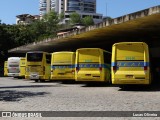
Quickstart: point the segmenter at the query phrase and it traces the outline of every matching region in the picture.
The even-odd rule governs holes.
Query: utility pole
[[[106,3],[106,18],[107,16],[107,1]]]

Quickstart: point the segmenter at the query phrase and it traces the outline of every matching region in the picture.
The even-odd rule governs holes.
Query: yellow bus
[[[61,51],[63,52],[56,52],[52,53],[51,66],[51,79],[54,80],[75,80],[75,67],[74,69],[75,61],[75,52]]]
[[[149,62],[149,53],[148,46],[146,43],[142,42],[122,42],[118,43],[115,43],[112,47],[112,65],[111,69],[112,73],[112,84],[118,84],[122,85],[131,84],[150,84],[151,82],[151,78]]]
[[[110,82],[111,80],[111,69],[110,71],[111,63],[111,53],[102,49],[98,48],[81,48],[76,50],[76,54],[75,69],[76,69],[75,76],[76,81],[86,81],[91,82],[89,81],[102,82]]]
[[[4,64],[4,76],[8,76],[8,72],[7,61],[5,61]]]
[[[26,58],[25,57],[21,57],[20,60],[20,64],[19,62],[20,66],[19,64],[20,70],[19,78],[20,77],[24,78],[25,77],[26,67]]]
[[[46,52],[38,51],[34,51],[32,52],[27,52],[26,55],[26,72],[25,77],[26,79],[35,80],[35,82],[38,82],[40,80],[41,82],[46,80],[50,79],[51,71],[51,54]]]

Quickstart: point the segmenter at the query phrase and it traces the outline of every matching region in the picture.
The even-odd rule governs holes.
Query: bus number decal
[[[99,64],[79,64],[79,67],[82,68],[98,68],[99,66]]]
[[[122,67],[143,67],[144,66],[144,62],[117,62],[117,66]]]
[[[127,60],[135,60],[135,57],[131,56],[127,56],[126,59]]]
[[[92,62],[92,60],[85,60],[85,62]]]

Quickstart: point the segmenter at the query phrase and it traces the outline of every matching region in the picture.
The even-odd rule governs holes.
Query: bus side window
[[[47,54],[49,55],[46,55],[46,60],[47,64],[51,64],[51,55]]]
[[[110,65],[111,61],[111,54],[109,53],[103,52],[104,56],[104,63],[109,63]]]

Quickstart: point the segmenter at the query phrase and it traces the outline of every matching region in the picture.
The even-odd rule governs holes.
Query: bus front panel
[[[32,80],[39,79],[44,79],[44,75],[45,71],[44,72],[45,67],[44,69],[43,57],[43,53],[27,53],[27,55],[26,60],[27,58],[26,67],[26,73],[25,78],[28,79],[34,79]]]
[[[75,60],[75,53],[71,52],[55,52],[57,53],[53,53],[52,56],[52,61],[51,66],[52,64],[51,73],[51,79],[54,80],[74,80],[75,78],[75,72],[74,68]]]
[[[83,49],[78,49],[76,53],[76,66],[75,64],[76,70],[76,81],[101,81],[101,82],[105,80],[104,75],[104,68],[103,64],[104,65],[102,61],[102,54],[103,56],[101,49],[96,49],[90,48],[92,49],[83,48],[85,49],[81,48]]]
[[[126,43],[122,44],[118,44],[113,47],[113,51],[112,56],[115,56],[113,57],[112,58],[112,83],[115,84],[149,84],[150,81],[149,80],[150,71],[149,62],[149,56],[146,44],[142,43]]]

